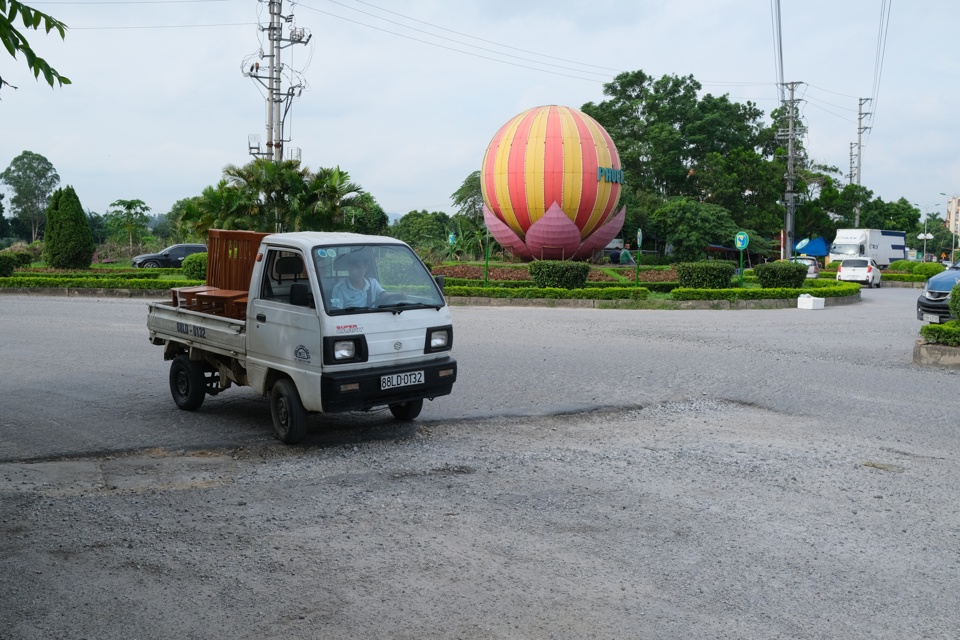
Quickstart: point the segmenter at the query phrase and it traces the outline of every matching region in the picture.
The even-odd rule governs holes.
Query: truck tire
[[[414,401],[390,405],[389,408],[392,414],[397,420],[404,421],[411,421],[418,417],[422,409],[423,403],[422,398]]]
[[[305,437],[308,416],[295,385],[291,380],[284,378],[277,381],[273,386],[271,393],[271,413],[276,437],[285,444],[294,444],[299,442]]]
[[[199,363],[191,361],[186,355],[182,354],[174,358],[171,364],[169,378],[170,390],[175,403],[181,410],[192,411],[198,409],[203,403],[206,393],[206,382],[203,369]]]

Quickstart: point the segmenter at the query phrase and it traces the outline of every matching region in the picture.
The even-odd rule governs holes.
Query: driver
[[[368,307],[372,306],[385,291],[376,279],[366,277],[369,266],[369,259],[365,250],[357,250],[340,257],[349,274],[334,285],[331,296],[331,303],[335,308]]]

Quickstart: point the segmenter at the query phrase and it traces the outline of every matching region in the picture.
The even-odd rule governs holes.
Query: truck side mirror
[[[865,248],[863,244],[861,244],[860,243],[859,248],[860,255],[864,255],[865,251]]]
[[[444,291],[444,276],[442,275],[437,275],[433,277],[435,281],[439,287],[442,294]]]

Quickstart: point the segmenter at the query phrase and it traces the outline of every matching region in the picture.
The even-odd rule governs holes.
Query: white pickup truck
[[[409,246],[393,238],[345,233],[296,232],[271,235],[211,230],[207,286],[173,289],[171,300],[149,303],[147,326],[151,343],[164,347],[164,360],[172,360],[168,382],[176,405],[183,410],[198,410],[207,395],[216,395],[234,384],[251,387],[258,395],[269,396],[274,430],[281,441],[294,444],[305,436],[308,413],[355,411],[387,406],[398,420],[414,420],[421,411],[423,400],[450,394],[457,375],[457,362],[451,355],[454,331],[441,286]],[[248,278],[249,286],[239,287],[237,277]]]

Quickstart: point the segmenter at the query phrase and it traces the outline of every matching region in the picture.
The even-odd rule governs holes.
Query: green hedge
[[[929,324],[923,325],[920,329],[920,335],[926,340],[931,343],[941,344],[947,346],[960,347],[960,322],[953,320],[942,324]]]
[[[816,297],[841,297],[855,295],[860,291],[860,285],[855,283],[832,283],[828,280],[826,284],[819,283],[815,286],[800,288],[782,288],[742,289],[738,288],[722,289],[704,289],[682,288],[675,289],[672,293],[673,300],[724,300],[733,301],[742,300],[785,299],[796,298],[805,293],[811,293],[810,289],[816,289]]]
[[[532,284],[530,280],[516,281],[490,281],[485,285],[483,279],[470,279],[445,277],[445,290],[451,287],[490,288],[502,288],[507,289],[530,288]],[[652,292],[668,293],[679,286],[679,282],[651,282],[641,281],[640,286],[646,288]],[[583,288],[635,288],[634,280],[617,282],[605,281],[589,282]]]
[[[881,278],[881,279],[886,281],[909,282],[925,282],[929,278],[926,276],[921,274],[909,273],[891,273],[883,272]]]
[[[60,278],[27,276],[12,276],[10,277],[0,277],[0,288],[29,288],[44,289],[55,288],[120,289],[153,290],[200,285],[204,281],[190,280],[167,280],[159,281],[154,278],[142,278],[138,279],[103,277],[97,278],[66,276]]]
[[[452,297],[478,297],[516,299],[581,299],[614,300],[624,299],[635,300],[646,300],[650,291],[644,287],[608,287],[602,288],[590,287],[571,289],[552,287],[543,288],[539,287],[516,288],[445,286],[445,295]]]
[[[737,267],[733,262],[721,260],[689,263],[681,263],[676,266],[679,282],[681,288],[711,289],[728,289],[732,278],[736,272]]]
[[[754,273],[764,289],[788,289],[801,288],[806,278],[808,266],[804,264],[786,261],[769,262],[754,266]]]
[[[577,262],[553,260],[542,260],[531,263],[528,269],[530,275],[535,285],[541,288],[555,288],[574,289],[581,288],[585,285],[591,267],[585,262]]]
[[[21,270],[16,272],[18,277],[45,279],[79,278],[92,279],[130,279],[134,280],[147,279],[158,280],[164,273],[182,275],[179,269],[152,269],[140,271],[108,271],[104,270],[96,271],[25,271]]]

